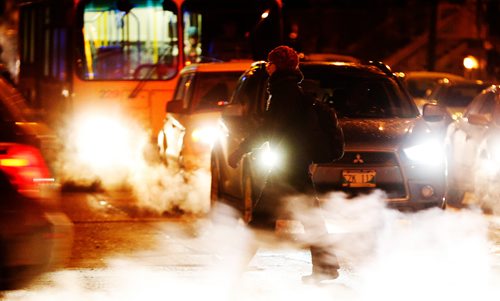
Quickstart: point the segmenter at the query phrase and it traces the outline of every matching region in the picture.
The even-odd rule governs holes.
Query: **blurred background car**
[[[0,290],[14,289],[21,287],[42,273],[63,264],[70,254],[73,232],[72,223],[66,215],[60,210],[60,187],[49,167],[41,149],[47,142],[45,138],[50,139],[50,132],[46,126],[40,123],[29,121],[26,117],[26,113],[29,108],[15,88],[0,78],[0,236]]]
[[[158,136],[158,145],[161,157],[167,164],[179,166],[185,169],[194,169],[202,167],[209,168],[210,151],[217,134],[217,124],[222,108],[227,104],[239,78],[251,64],[250,60],[233,62],[207,63],[189,65],[182,70],[174,94],[174,98],[167,103],[165,120]]]
[[[444,81],[437,85],[431,94],[427,97],[427,101],[440,105],[446,108],[452,119],[455,120],[460,117],[461,117],[465,109],[475,96],[479,94],[483,89],[487,88],[490,84],[479,80],[474,80],[465,79],[461,80]]]
[[[462,118],[458,119],[449,126],[446,138],[448,179],[447,197],[452,205],[462,206],[465,192],[472,192],[476,196],[479,206],[486,210],[499,214],[500,210],[500,86],[493,85],[476,96],[466,109]]]
[[[333,53],[307,53],[309,54],[304,54],[304,55],[301,59],[301,60],[306,61],[321,61],[336,62],[340,61],[345,62],[360,62],[361,60],[357,58],[352,56]]]
[[[43,155],[52,172],[57,173],[56,163],[58,154],[61,150],[62,146],[61,142],[55,132],[45,123],[41,119],[38,112],[29,105],[26,100],[13,84],[1,77],[0,78],[0,107],[3,125],[3,129],[0,135],[2,141],[15,139],[18,142],[29,144],[39,148]]]
[[[436,88],[438,86],[442,84],[451,82],[464,80],[465,78],[461,76],[454,74],[442,72],[424,71],[411,71],[403,73],[401,79],[402,77],[403,82],[414,99],[418,100],[422,99],[426,99]]]
[[[443,119],[445,114],[442,108],[433,104],[425,104],[423,117],[403,85],[384,64],[376,63],[365,64],[342,62],[303,62],[300,67],[304,75],[302,86],[305,92],[313,94],[320,100],[335,108],[345,135],[345,152],[342,159],[328,164],[316,164],[313,168],[313,180],[319,192],[340,191],[353,196],[379,189],[387,193],[387,205],[402,210],[414,210],[432,207],[444,207],[445,178],[444,155],[442,148],[444,130],[436,131],[429,125]],[[256,146],[256,152],[244,156],[242,161],[235,170],[228,165],[227,156],[233,152],[248,133],[255,130],[266,108],[268,76],[263,62],[256,62],[240,79],[230,102],[222,112],[221,130],[224,134],[213,146],[211,161],[211,201],[214,206],[219,202],[227,203],[241,212],[244,220],[248,221],[266,176],[270,164],[280,164],[271,162],[269,158],[279,158],[279,153],[270,148]]]

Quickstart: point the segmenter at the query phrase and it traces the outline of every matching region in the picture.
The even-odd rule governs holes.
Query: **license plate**
[[[342,187],[376,187],[375,178],[376,174],[376,170],[342,170]]]

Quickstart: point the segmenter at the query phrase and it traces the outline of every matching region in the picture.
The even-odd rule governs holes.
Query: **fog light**
[[[432,186],[428,185],[421,187],[421,195],[425,198],[429,198],[433,196],[434,194],[434,190]]]

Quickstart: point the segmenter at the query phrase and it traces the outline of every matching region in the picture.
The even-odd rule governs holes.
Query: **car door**
[[[465,190],[472,190],[473,181],[471,181],[474,174],[477,154],[477,149],[488,127],[488,122],[484,122],[491,119],[491,113],[494,108],[494,99],[487,93],[483,93],[476,97],[464,113],[464,118],[460,119],[457,124],[456,129],[453,135],[453,140],[452,155],[454,168],[453,169],[453,177],[462,185]],[[483,119],[480,123],[479,119]]]
[[[167,105],[166,115],[162,130],[159,136],[159,142],[160,152],[166,159],[179,158],[185,133],[185,127],[182,123],[183,116],[188,115],[189,103],[193,93],[192,90],[195,73],[192,72],[188,73],[182,74],[178,82],[175,90],[174,97]],[[176,105],[176,110],[172,110],[174,102]]]
[[[222,111],[222,120],[226,128],[227,134],[224,142],[221,143],[222,148],[220,164],[221,166],[221,181],[223,193],[234,197],[241,198],[242,192],[241,182],[242,178],[243,164],[234,169],[228,166],[227,161],[228,155],[238,148],[239,145],[251,132],[256,130],[261,120],[263,111],[262,104],[265,100],[267,77],[263,68],[253,68],[248,71],[241,77],[233,95],[230,104]],[[233,113],[239,111],[237,115]]]

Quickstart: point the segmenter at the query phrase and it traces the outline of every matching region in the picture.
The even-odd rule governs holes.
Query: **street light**
[[[463,60],[463,64],[465,68],[465,77],[470,78],[472,77],[472,73],[474,69],[475,70],[479,68],[479,64],[477,58],[471,55],[467,55]]]

